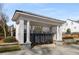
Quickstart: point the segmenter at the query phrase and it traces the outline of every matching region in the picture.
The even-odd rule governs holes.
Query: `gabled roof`
[[[79,23],[79,21],[72,20],[70,19],[66,19],[71,21],[74,22]]]
[[[75,22],[79,23],[79,20],[75,21]]]
[[[52,21],[56,21],[60,23],[64,23],[66,22],[58,19],[53,18],[40,15],[30,12],[23,11],[19,10],[16,10],[12,18],[13,21],[16,21],[17,17],[16,19],[15,16],[17,13],[21,13],[26,14],[37,17],[42,19],[46,19]]]

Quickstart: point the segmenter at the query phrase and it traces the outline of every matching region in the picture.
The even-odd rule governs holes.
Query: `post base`
[[[31,48],[31,42],[26,42],[26,47]]]

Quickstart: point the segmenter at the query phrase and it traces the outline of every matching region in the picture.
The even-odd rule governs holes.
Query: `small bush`
[[[71,30],[72,29],[68,28],[66,33],[69,34],[71,34]]]
[[[4,38],[4,42],[7,43],[18,42],[15,38],[16,37],[8,36],[5,40]]]
[[[4,36],[4,33],[0,33],[0,36]]]

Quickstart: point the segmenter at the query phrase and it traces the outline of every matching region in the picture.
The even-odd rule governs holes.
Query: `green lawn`
[[[20,45],[8,45],[4,46],[1,46],[0,48],[0,52],[7,52],[12,51],[21,50]]]

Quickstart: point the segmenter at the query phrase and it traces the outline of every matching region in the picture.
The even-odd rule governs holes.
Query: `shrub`
[[[4,38],[4,42],[7,43],[18,42],[15,38],[16,37],[10,36],[8,36],[5,40]]]
[[[0,33],[0,36],[4,36],[4,33]]]
[[[71,34],[71,30],[72,29],[68,28],[66,33],[69,34]]]

